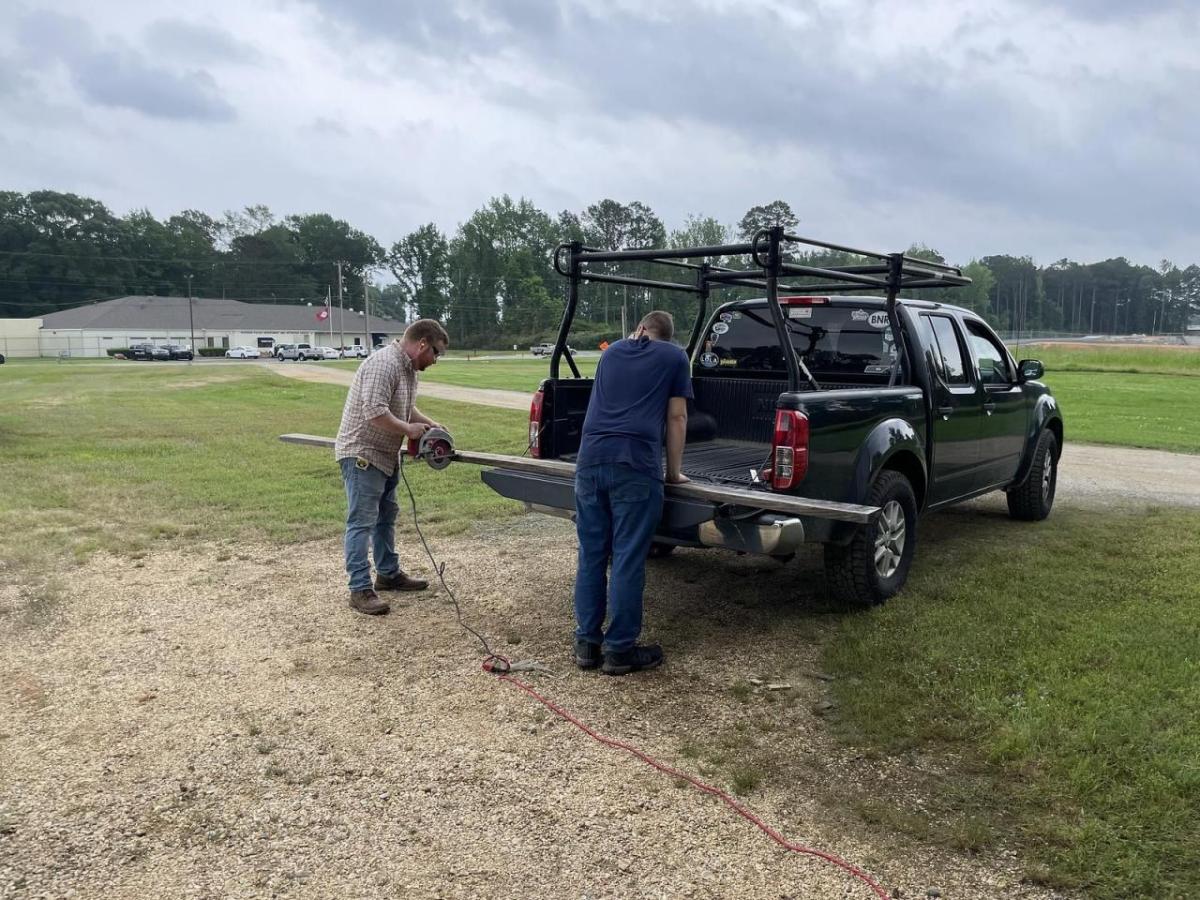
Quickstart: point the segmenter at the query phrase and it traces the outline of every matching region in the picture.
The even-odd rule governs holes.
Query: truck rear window
[[[879,309],[844,306],[817,305],[813,306],[785,306],[784,311],[793,346],[814,375],[887,375],[897,352],[886,313]],[[725,309],[709,324],[709,330],[703,337],[697,364],[705,374],[784,373],[786,367],[770,312],[765,306]]]

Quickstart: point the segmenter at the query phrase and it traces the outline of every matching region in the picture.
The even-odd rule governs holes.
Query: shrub
[[[199,347],[196,352],[199,356],[206,357],[223,357],[228,348],[220,347]]]

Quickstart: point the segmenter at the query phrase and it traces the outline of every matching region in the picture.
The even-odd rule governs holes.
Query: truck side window
[[[970,383],[965,367],[961,348],[953,320],[944,316],[927,316],[936,340],[936,347],[941,356],[943,377],[948,385],[964,385]]]
[[[984,385],[1010,385],[1014,380],[1009,366],[1007,354],[989,333],[977,323],[967,320],[966,322],[971,349],[978,364],[981,380]]]

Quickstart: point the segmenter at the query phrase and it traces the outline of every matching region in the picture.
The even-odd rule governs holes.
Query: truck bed
[[[686,445],[684,452],[683,471],[690,478],[701,481],[746,486],[753,484],[750,469],[762,469],[771,450],[769,445],[740,441],[711,440]],[[574,462],[577,456],[571,454],[560,457],[563,461]]]

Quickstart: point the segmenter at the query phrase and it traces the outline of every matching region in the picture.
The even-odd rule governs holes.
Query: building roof
[[[187,330],[189,326],[189,301],[187,297],[164,296],[126,296],[42,315],[43,329],[88,329],[117,331],[140,330]],[[311,332],[329,331],[329,321],[317,321],[316,316],[322,306],[249,303],[235,300],[193,297],[194,327],[198,330],[282,332]],[[363,330],[363,316],[351,310],[341,311],[334,306],[331,317],[334,329],[356,334]],[[401,334],[407,325],[393,319],[372,315],[370,322],[371,332]]]

